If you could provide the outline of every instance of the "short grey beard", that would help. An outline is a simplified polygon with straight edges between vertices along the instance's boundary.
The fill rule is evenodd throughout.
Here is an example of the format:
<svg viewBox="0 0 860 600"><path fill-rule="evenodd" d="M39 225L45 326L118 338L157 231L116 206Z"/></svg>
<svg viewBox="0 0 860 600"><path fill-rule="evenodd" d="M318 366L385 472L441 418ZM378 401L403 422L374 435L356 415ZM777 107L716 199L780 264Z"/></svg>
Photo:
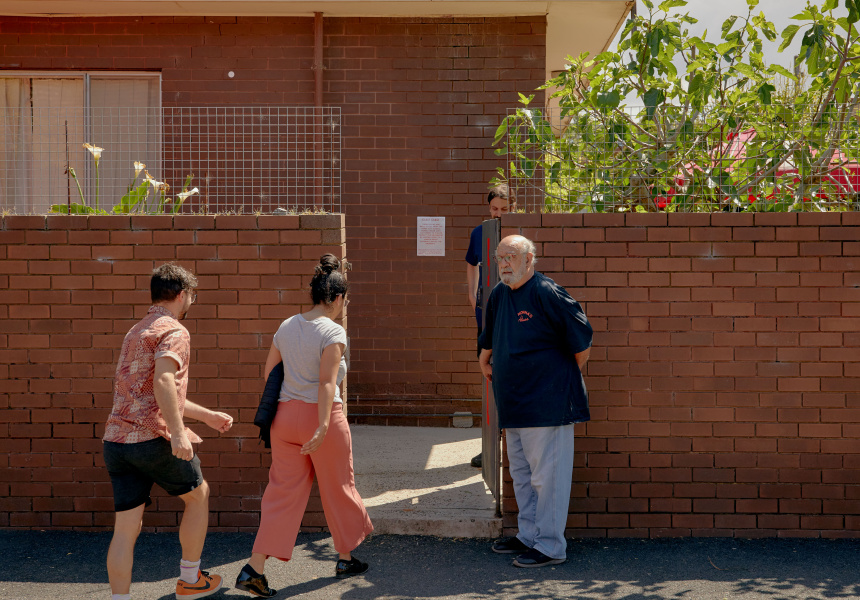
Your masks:
<svg viewBox="0 0 860 600"><path fill-rule="evenodd" d="M524 277L528 269L528 267L524 261L522 266L511 274L500 274L500 280L506 285L510 286L515 285L521 281Z"/></svg>

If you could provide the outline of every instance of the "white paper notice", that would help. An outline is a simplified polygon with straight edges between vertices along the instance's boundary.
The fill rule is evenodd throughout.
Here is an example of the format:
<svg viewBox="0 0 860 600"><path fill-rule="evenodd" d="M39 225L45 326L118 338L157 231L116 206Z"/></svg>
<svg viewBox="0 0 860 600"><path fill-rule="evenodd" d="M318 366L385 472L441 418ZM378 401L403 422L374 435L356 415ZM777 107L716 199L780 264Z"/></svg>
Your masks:
<svg viewBox="0 0 860 600"><path fill-rule="evenodd" d="M417 217L417 256L445 256L445 217Z"/></svg>

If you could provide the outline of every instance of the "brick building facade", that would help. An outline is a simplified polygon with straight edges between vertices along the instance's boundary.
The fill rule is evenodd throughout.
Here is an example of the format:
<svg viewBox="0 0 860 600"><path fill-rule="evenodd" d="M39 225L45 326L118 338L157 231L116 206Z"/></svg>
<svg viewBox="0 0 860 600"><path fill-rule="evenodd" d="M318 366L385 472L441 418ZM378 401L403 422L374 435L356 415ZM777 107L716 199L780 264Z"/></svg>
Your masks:
<svg viewBox="0 0 860 600"><path fill-rule="evenodd" d="M353 367L350 379L351 395L360 412L449 414L455 410L475 410L475 400L480 398L480 375L473 358L474 327L466 299L464 257L470 230L486 216L486 184L502 163L491 147L493 135L506 111L517 103L518 93L530 93L545 80L554 62L547 58L547 21L545 3L523 2L522 15L488 16L323 16L323 104L341 106L343 118L342 193L355 294L352 311ZM302 16L209 16L187 14L167 16L0 17L0 73L143 71L160 73L162 106L277 105L312 105L314 101L314 18ZM565 52L601 51L630 9L627 2L555 2L577 10L576 26L583 30L592 18L591 41L576 43ZM418 216L446 217L446 256L416 257L416 220ZM449 3L444 10L463 13L468 4L480 4L485 11L492 3ZM78 9L109 12L112 3L84 3ZM206 8L213 11L231 4L212 2ZM419 423L447 423L429 416ZM318 3L322 11L341 3ZM440 3L401 2L404 6ZM417 424L416 419L398 420L402 424ZM366 422L392 422L382 417Z"/></svg>

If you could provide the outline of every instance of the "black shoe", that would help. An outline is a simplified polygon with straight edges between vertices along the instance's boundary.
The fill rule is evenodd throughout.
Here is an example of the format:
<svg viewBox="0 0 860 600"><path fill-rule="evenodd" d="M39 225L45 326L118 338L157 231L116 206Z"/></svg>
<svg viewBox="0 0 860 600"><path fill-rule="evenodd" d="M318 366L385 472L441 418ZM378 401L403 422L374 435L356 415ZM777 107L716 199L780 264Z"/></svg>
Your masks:
<svg viewBox="0 0 860 600"><path fill-rule="evenodd" d="M482 454L478 454L478 455L471 459L471 466L477 468L481 469L482 467Z"/></svg>
<svg viewBox="0 0 860 600"><path fill-rule="evenodd" d="M369 565L354 557L349 560L338 560L336 566L336 578L341 579L365 573L369 569Z"/></svg>
<svg viewBox="0 0 860 600"><path fill-rule="evenodd" d="M518 567L531 568L561 564L565 562L566 558L554 559L533 548L514 559L513 564Z"/></svg>
<svg viewBox="0 0 860 600"><path fill-rule="evenodd" d="M531 550L528 546L516 537L506 538L500 539L493 543L492 548L491 548L493 552L501 554L522 554Z"/></svg>
<svg viewBox="0 0 860 600"><path fill-rule="evenodd" d="M258 574L250 565L246 564L242 569L236 580L235 587L248 592L256 596L267 598L271 598L277 594L277 590L271 589L264 574Z"/></svg>

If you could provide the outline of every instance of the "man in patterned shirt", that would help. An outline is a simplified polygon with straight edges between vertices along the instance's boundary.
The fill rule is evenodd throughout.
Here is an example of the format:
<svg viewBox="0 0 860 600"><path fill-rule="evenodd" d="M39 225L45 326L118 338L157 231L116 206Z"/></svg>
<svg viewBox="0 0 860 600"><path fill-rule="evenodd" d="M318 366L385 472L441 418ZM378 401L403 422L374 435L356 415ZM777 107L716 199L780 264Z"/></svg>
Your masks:
<svg viewBox="0 0 860 600"><path fill-rule="evenodd" d="M196 599L211 595L221 588L221 577L200 570L199 565L208 525L208 506L209 488L201 473L199 458L195 455L192 443L200 443L202 439L184 425L183 414L203 422L216 431L225 432L231 428L233 419L229 414L209 410L186 399L190 350L190 335L180 323L196 298L197 279L193 274L174 264L165 264L153 271L151 282L152 305L145 317L130 330L124 340L115 375L113 409L108 419L104 436L104 458L112 483L116 515L114 533L106 560L113 600L129 600L134 547L141 528L144 509L151 501L149 494L154 483L185 502L185 508L179 532L182 554L176 599Z"/></svg>

